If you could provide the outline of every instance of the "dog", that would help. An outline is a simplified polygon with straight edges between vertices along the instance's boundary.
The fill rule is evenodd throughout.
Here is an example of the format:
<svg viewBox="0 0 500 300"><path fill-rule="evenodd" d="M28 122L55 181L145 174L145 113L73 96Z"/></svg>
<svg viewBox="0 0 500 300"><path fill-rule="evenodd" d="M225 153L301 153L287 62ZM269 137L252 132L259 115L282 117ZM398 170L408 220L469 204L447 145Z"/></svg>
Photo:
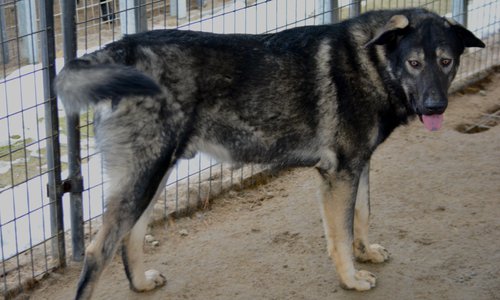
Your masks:
<svg viewBox="0 0 500 300"><path fill-rule="evenodd" d="M156 270L145 270L142 261L143 239L155 198L163 187L170 171L177 161L200 151L211 155L218 160L239 164L254 163L280 168L297 167L316 167L321 177L320 202L328 253L335 265L342 288L365 291L375 287L376 279L372 273L354 268L353 257L362 262L382 263L389 258L389 252L382 246L370 243L368 238L369 206L369 165L372 154L394 129L418 116L426 129L437 130L441 127L447 103L447 92L459 66L461 56L467 47L486 47L472 32L457 23L424 9L372 11L337 24L300 27L271 34L219 34L173 30L158 30L129 35L99 50L67 63L56 79L56 90L68 115L78 114L91 104L95 113L95 135L110 181L102 227L87 248L76 294L77 299L89 299L102 272L119 247L131 289L138 292L149 291L166 283L165 277Z"/></svg>

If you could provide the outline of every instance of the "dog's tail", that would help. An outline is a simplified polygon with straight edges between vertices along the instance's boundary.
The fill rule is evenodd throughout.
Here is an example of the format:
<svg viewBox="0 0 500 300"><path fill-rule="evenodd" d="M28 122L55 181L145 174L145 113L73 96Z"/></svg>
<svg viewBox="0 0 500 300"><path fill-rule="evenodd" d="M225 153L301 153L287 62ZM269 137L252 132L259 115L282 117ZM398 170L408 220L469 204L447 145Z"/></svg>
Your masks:
<svg viewBox="0 0 500 300"><path fill-rule="evenodd" d="M88 60L80 59L76 59L69 62L58 75L55 84L56 91L63 104L67 114L77 114L90 104L95 105L100 101L105 99L118 100L126 96L153 96L161 92L159 85L150 77L134 68L122 65L114 64L94 64Z"/></svg>

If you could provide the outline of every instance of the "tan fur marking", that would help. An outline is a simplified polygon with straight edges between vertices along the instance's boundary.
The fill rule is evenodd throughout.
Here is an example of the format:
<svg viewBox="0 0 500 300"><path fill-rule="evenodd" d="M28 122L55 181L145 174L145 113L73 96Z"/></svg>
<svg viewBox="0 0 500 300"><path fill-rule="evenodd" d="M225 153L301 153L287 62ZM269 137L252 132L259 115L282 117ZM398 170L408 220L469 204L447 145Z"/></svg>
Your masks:
<svg viewBox="0 0 500 300"><path fill-rule="evenodd" d="M354 240L355 245L354 249L356 255L356 250L358 250L357 244L362 244L362 247L369 244L368 240L369 218L369 173L369 168L367 165L363 170L358 187L355 209L354 228Z"/></svg>
<svg viewBox="0 0 500 300"><path fill-rule="evenodd" d="M349 183L339 180L332 179L329 185L324 178L321 189L321 211L327 244L327 250L335 265L340 278L341 284L345 289L354 289L360 291L368 290L375 286L375 277L371 273L364 271L357 271L354 267L352 256L352 239L348 234L350 229L346 228L345 212L352 193L352 189Z"/></svg>
<svg viewBox="0 0 500 300"><path fill-rule="evenodd" d="M153 269L145 271L143 260L143 240L148 226L150 212L154 206L154 199L153 201L148 209L140 218L131 231L129 236L125 242L127 243L128 265L132 273L132 280L134 288L138 291L148 291L165 284L166 280L161 273Z"/></svg>
<svg viewBox="0 0 500 300"><path fill-rule="evenodd" d="M450 52L450 51L446 49L441 47L437 47L436 50L436 56L439 58L450 58L450 60L453 56Z"/></svg>
<svg viewBox="0 0 500 300"><path fill-rule="evenodd" d="M445 17L445 20L448 22L445 22L445 27L447 24L449 28L450 25L457 26L461 26L457 21L451 18L447 17Z"/></svg>
<svg viewBox="0 0 500 300"><path fill-rule="evenodd" d="M402 15L395 15L391 17L391 18L380 30L375 36L374 38L364 45L365 49L368 45L371 45L374 41L378 39L384 34L391 31L398 29L403 29L409 25L409 21L406 16Z"/></svg>
<svg viewBox="0 0 500 300"><path fill-rule="evenodd" d="M319 140L323 143L321 146L329 148L329 146L333 145L333 136L330 132L334 132L337 122L335 115L337 108L337 92L336 87L330 75L331 69L331 51L330 40L326 39L321 42L315 58L318 72L316 76L317 86L317 90L319 94L319 100L317 105L321 108L317 111L321 116L319 120L317 135Z"/></svg>
<svg viewBox="0 0 500 300"><path fill-rule="evenodd" d="M368 261L374 263L380 263L386 261L389 257L389 253L383 246L376 244L370 244L368 237L369 223L369 217L370 213L369 208L369 164L363 170L359 183L355 208L354 229L354 240L353 247L355 256L358 260L363 262Z"/></svg>
<svg viewBox="0 0 500 300"><path fill-rule="evenodd" d="M165 187L168 178L172 171L171 168L164 176L151 202L148 207L143 213L132 229L127 237L124 241L127 247L127 256L129 269L132 273L133 287L139 291L148 291L165 284L167 279L158 271L153 269L145 271L143 255L144 236L145 236L150 219L151 214L154 208L157 199Z"/></svg>
<svg viewBox="0 0 500 300"><path fill-rule="evenodd" d="M407 17L403 15L394 15L389 21L384 28L384 29L388 30L399 29L403 29L409 25L409 21Z"/></svg>

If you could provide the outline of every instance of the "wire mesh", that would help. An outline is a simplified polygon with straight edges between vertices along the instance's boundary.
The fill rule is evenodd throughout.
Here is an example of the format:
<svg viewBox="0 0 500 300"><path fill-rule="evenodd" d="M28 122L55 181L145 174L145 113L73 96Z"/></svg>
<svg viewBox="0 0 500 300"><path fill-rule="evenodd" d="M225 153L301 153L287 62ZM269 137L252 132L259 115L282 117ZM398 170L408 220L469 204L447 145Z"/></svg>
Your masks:
<svg viewBox="0 0 500 300"><path fill-rule="evenodd" d="M64 263L54 257L52 240L56 237L51 228L51 201L47 195L48 174L53 171L47 167L47 141L55 134L60 141L61 178L67 178L67 132L65 114L60 111L56 133L46 131L44 90L50 88L43 80L44 68L41 63L41 35L53 30L58 58L53 62L59 71L63 64L62 53L61 12L58 0L54 4L54 28L41 27L39 7L40 3L51 3L44 0L0 0L0 57L2 64L0 71L0 292L8 297ZM466 14L467 26L488 44L486 50L469 50L464 57L457 81L465 80L499 64L500 1L492 0L474 0L470 1L448 0L440 1L420 0L162 0L76 0L77 56L91 52L122 37L124 33L165 28L178 28L184 30L198 30L222 33L271 33L294 27L340 21L366 11L385 8L424 7L453 18L453 7L459 2L467 4ZM155 218L160 219L173 213L181 214L192 207L207 207L211 197L225 190L247 184L252 175L263 170L258 166L245 166L237 169L218 163L205 155L198 155L193 159L180 162L171 174L155 210ZM101 159L93 139L93 118L91 110L80 116L82 174L84 178L83 205L83 216L85 223L85 237L87 242L99 227L101 216L105 206L104 199L106 180ZM65 194L63 198L64 229L70 230L69 197ZM67 252L72 247L68 242Z"/></svg>

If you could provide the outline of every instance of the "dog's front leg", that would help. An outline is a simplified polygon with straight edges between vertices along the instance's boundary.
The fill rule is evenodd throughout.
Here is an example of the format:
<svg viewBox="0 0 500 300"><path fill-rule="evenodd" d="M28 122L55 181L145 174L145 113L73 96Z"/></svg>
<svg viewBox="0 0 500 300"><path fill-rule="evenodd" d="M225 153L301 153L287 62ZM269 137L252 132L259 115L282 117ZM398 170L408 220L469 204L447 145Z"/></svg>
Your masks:
<svg viewBox="0 0 500 300"><path fill-rule="evenodd" d="M362 170L358 186L355 208L354 227L354 242L353 246L355 258L359 261L364 262L381 263L389 259L389 253L385 248L378 244L370 244L368 237L370 209L369 188L369 161Z"/></svg>
<svg viewBox="0 0 500 300"><path fill-rule="evenodd" d="M359 175L348 174L343 171L339 172L319 170L322 177L321 198L321 210L327 243L328 252L336 267L343 288L361 291L368 290L375 286L376 280L375 276L371 273L366 271L359 271L354 268L353 257L353 228L354 210L357 188L359 180Z"/></svg>

